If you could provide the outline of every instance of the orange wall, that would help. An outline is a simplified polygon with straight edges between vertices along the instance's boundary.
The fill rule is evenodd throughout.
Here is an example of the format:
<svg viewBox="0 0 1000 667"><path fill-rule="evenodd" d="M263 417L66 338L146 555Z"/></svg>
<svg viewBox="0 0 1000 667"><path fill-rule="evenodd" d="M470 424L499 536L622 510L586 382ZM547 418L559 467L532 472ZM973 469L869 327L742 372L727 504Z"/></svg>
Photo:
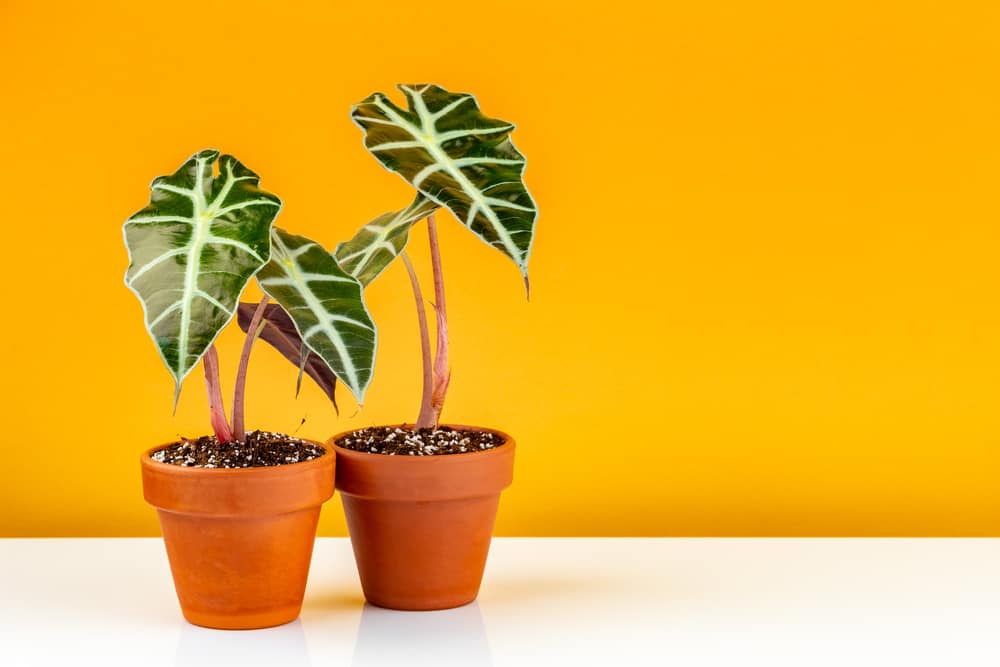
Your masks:
<svg viewBox="0 0 1000 667"><path fill-rule="evenodd" d="M217 147L244 159L286 203L279 223L333 246L373 216L408 203L410 188L367 155L348 114L351 103L397 82L431 81L477 94L487 113L519 123L514 139L529 159L526 178L541 207L528 305L513 265L445 217L442 228L453 341L453 382L445 418L508 429L520 442L517 480L502 505L497 532L508 535L827 534L1000 534L1000 122L1000 5L994 2L617 2L602 10L553 2L472 3L106 2L51 4L18 0L0 3L0 168L7 296L0 336L3 420L0 430L0 535L152 535L158 531L154 513L141 500L137 457L144 447L208 429L201 377L192 374L175 417L171 415L171 382L142 326L140 305L121 283L126 261L119 224L147 201L149 181L203 147ZM314 386L294 400L295 371L269 349L258 347L250 370L249 420L256 425L317 437L364 424L414 419L419 399L419 353L411 297L402 266L394 266L368 293L382 336L374 384L361 414L344 394L344 415L337 419ZM231 378L241 339L233 328L221 340L224 372ZM338 500L323 514L322 534L345 533ZM413 252L426 279L426 235L415 233Z"/></svg>

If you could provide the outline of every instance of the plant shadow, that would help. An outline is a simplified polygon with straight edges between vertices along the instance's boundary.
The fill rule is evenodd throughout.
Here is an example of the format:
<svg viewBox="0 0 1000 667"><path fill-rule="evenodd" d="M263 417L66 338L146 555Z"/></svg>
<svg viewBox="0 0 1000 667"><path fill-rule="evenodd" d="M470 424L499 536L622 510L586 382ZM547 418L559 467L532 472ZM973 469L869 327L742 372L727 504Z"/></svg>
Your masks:
<svg viewBox="0 0 1000 667"><path fill-rule="evenodd" d="M303 601L303 611L319 611L323 612L338 611L360 611L365 605L365 600L360 590L355 591L341 590L325 590L314 594L307 594Z"/></svg>
<svg viewBox="0 0 1000 667"><path fill-rule="evenodd" d="M364 605L355 645L352 667L375 667L404 664L413 667L486 667L492 666L492 658L482 615L477 603L473 602L462 607L438 611L395 611L368 604Z"/></svg>
<svg viewBox="0 0 1000 667"><path fill-rule="evenodd" d="M594 577L565 578L518 576L488 577L478 598L490 606L501 605L519 605L542 599L547 600L571 598L577 596L587 596L616 589L614 582Z"/></svg>
<svg viewBox="0 0 1000 667"><path fill-rule="evenodd" d="M271 667L276 664L285 667L312 667L301 620L298 619L285 625L259 630L223 631L204 628L187 623L183 624L175 654L174 664L180 667L218 667L223 656L228 664L236 664L246 667Z"/></svg>

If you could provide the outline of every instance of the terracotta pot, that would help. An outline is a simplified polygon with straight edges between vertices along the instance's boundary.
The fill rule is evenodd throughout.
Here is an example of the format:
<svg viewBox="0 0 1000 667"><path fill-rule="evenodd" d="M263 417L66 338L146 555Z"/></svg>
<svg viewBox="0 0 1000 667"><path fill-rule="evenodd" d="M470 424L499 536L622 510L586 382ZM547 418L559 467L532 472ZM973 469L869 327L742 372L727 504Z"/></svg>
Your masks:
<svg viewBox="0 0 1000 667"><path fill-rule="evenodd" d="M281 466L238 469L188 468L154 461L149 456L162 446L147 451L141 458L144 497L158 512L175 586L184 617L193 624L220 629L251 629L280 625L294 620L300 613L321 506L334 492L335 458L332 448L315 460Z"/></svg>
<svg viewBox="0 0 1000 667"><path fill-rule="evenodd" d="M454 429L488 430L504 438L507 443L494 449L471 453L431 456L393 456L360 452L336 446L335 441L348 433L339 434L328 441L337 451L337 487L341 494L359 574L366 599L372 604L398 610L428 610L452 608L472 602L477 596L485 566L500 494L513 480L514 440L503 432L449 424Z"/></svg>

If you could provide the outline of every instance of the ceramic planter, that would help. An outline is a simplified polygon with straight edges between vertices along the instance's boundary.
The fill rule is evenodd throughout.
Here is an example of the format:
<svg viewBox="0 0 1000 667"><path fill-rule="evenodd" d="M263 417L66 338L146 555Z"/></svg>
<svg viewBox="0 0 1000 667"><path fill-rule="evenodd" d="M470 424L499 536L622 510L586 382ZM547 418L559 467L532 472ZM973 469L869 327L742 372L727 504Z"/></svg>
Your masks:
<svg viewBox="0 0 1000 667"><path fill-rule="evenodd" d="M335 458L331 447L323 456L309 461L281 466L238 469L189 468L157 462L149 458L158 446L141 455L144 498L157 509L176 590L184 617L193 624L220 629L250 629L280 625L294 620L300 613L321 506L334 492Z"/></svg>
<svg viewBox="0 0 1000 667"><path fill-rule="evenodd" d="M326 443L337 451L337 487L341 494L364 595L371 604L398 610L430 610L451 608L467 604L477 597L486 561L501 491L512 483L515 441L503 432L449 424L452 429L488 430L506 439L503 446L479 452L433 456L393 456L360 452L336 446L335 441L348 433L339 434Z"/></svg>

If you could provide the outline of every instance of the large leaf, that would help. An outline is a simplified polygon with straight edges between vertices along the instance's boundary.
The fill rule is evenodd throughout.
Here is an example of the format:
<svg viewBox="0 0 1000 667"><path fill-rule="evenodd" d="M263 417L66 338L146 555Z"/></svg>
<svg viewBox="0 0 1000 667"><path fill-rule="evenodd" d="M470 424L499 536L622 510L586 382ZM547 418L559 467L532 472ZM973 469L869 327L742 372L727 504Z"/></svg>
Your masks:
<svg viewBox="0 0 1000 667"><path fill-rule="evenodd" d="M512 259L526 277L537 211L535 204L522 181L525 159L508 138L514 124L483 116L473 95L451 93L436 85L399 85L407 100L409 109L399 108L382 93L375 93L353 108L351 117L365 132L365 145L386 169L398 173L430 200L449 209L458 220L484 241Z"/></svg>
<svg viewBox="0 0 1000 667"><path fill-rule="evenodd" d="M305 346L293 321L281 306L274 304L266 304L264 310L260 337L273 347L294 365L316 382L337 409L335 393L336 385L336 376L324 361ZM258 304L254 303L240 302L237 315L239 325L243 331L249 333L248 329Z"/></svg>
<svg viewBox="0 0 1000 667"><path fill-rule="evenodd" d="M186 375L197 364L222 329L232 320L241 294L250 279L269 261L271 226L282 205L278 197L258 188L259 177L230 155L219 156L216 150L204 150L191 157L173 175L157 177L152 183L150 204L129 218L124 225L124 236L130 259L124 282L142 301L147 328L176 383L175 398ZM218 159L219 176L212 173Z"/></svg>
<svg viewBox="0 0 1000 667"><path fill-rule="evenodd" d="M332 255L314 241L275 228L272 237L272 259L257 275L261 288L289 314L301 338L312 352L320 357L361 403L372 376L376 344L376 329L363 300L361 283L341 269Z"/></svg>
<svg viewBox="0 0 1000 667"><path fill-rule="evenodd" d="M334 255L341 267L366 286L372 281L402 252L408 241L409 231L413 224L434 212L439 207L422 195L418 194L414 202L402 211L386 213L376 218L359 230L352 239L337 246Z"/></svg>

